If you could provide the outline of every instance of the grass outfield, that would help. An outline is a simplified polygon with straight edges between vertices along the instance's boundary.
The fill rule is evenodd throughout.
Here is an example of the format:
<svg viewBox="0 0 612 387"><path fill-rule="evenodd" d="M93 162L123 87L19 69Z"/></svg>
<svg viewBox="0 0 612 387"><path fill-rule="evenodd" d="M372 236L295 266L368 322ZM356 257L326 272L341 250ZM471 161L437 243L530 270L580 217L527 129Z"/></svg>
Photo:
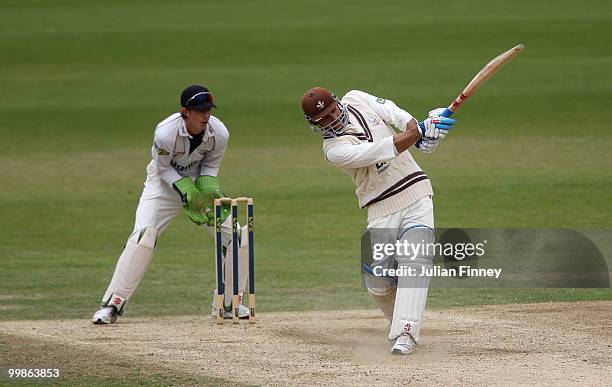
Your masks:
<svg viewBox="0 0 612 387"><path fill-rule="evenodd" d="M433 181L438 227L611 228L612 167L609 99L612 92L612 55L607 48L612 30L612 7L606 1L437 1L425 3L413 1L372 2L276 1L183 2L179 5L160 1L85 3L78 1L3 1L0 5L0 104L2 147L0 158L0 236L0 311L4 319L89 318L109 281L117 257L130 233L156 123L177 109L179 92L188 83L204 83L213 90L220 108L215 112L230 128L232 135L220 176L225 192L256 197L256 223L258 304L261 311L356 308L372 306L360 284L358 268L360 234L365 224L365 214L358 209L350 179L322 161L321 140L307 129L298 104L303 91L320 84L342 93L354 87L391 99L421 119L430 108L446 105L490 58L522 41L527 50L472 98L457 115L457 129L433 156L414 155ZM128 309L128 315L208 314L213 284L212 239L182 216L162 235L156 257ZM612 299L611 290L544 290L432 289L429 301L431 307L486 303Z"/></svg>

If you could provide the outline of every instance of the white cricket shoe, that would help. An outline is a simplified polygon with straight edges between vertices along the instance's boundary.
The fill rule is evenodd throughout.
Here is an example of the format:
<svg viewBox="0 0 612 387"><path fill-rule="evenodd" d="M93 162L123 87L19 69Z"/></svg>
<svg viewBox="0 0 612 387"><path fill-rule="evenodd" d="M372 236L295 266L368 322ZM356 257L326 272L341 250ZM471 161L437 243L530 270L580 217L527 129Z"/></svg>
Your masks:
<svg viewBox="0 0 612 387"><path fill-rule="evenodd" d="M242 296L240 297L239 314L239 318L242 319L248 319L249 317L249 309L245 306L242 303ZM213 297L211 316L215 318L217 314L217 311L215 299L214 294ZM227 310L227 308L224 312L224 319L232 319L233 317L233 310Z"/></svg>
<svg viewBox="0 0 612 387"><path fill-rule="evenodd" d="M117 309L113 306L106 306L101 308L95 312L92 318L92 322L95 324L110 324L115 322L118 318Z"/></svg>
<svg viewBox="0 0 612 387"><path fill-rule="evenodd" d="M391 352L394 354L398 354L405 355L409 354L414 351L417 344L413 338L409 333L403 333L397 338L396 342L392 348Z"/></svg>

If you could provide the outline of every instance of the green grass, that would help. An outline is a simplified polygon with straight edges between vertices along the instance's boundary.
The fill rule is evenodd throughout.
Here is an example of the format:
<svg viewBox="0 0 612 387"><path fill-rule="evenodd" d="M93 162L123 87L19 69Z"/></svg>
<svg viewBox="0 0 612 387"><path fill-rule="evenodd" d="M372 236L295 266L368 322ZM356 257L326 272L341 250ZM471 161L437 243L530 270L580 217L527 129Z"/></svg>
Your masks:
<svg viewBox="0 0 612 387"><path fill-rule="evenodd" d="M435 184L436 222L441 227L611 228L612 167L609 98L612 92L610 38L612 30L612 7L605 1L530 2L525 1L393 1L385 3L304 1L151 2L3 1L0 5L0 103L2 150L0 157L0 236L0 302L3 319L89 318L98 303L131 228L148 161L154 125L177 108L179 90L191 83L204 83L212 89L220 107L215 113L229 125L232 135L220 176L225 192L256 197L258 303L263 311L369 307L370 303L360 283L358 268L360 236L366 215L358 209L350 179L322 161L320 138L307 130L298 105L302 93L313 85L325 85L340 94L355 87L393 100L418 117L449 102L491 57L521 41L527 50L472 98L457 116L457 131L431 156L414 155ZM156 258L129 307L129 315L152 315L208 313L213 281L212 238L181 216L161 238ZM433 289L428 304L435 307L490 303L612 299L610 290Z"/></svg>

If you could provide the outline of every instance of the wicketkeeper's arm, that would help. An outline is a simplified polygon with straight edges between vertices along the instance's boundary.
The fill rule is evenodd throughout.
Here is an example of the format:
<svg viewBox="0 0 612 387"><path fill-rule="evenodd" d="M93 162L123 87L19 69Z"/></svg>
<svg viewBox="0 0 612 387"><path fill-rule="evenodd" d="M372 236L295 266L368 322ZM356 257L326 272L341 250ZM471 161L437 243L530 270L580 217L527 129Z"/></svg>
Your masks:
<svg viewBox="0 0 612 387"><path fill-rule="evenodd" d="M156 170L162 180L170 186L172 186L174 182L182 178L182 177L171 164L171 160L173 156L172 151L174 148L174 144L170 144L166 143L155 135L153 151L153 155L156 165Z"/></svg>
<svg viewBox="0 0 612 387"><path fill-rule="evenodd" d="M202 159L200 170L200 175L205 176L217 176L226 150L229 137L229 132L225 126L219 122L215 124L215 130L214 145L213 149L208 152L203 160Z"/></svg>

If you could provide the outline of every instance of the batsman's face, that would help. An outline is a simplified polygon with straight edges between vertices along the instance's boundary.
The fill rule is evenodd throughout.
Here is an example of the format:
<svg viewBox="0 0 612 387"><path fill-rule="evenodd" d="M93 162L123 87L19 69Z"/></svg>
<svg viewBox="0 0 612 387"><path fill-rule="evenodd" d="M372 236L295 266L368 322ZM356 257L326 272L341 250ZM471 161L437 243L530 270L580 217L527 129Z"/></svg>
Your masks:
<svg viewBox="0 0 612 387"><path fill-rule="evenodd" d="M185 120L186 124L188 130L191 135L198 135L202 133L206 130L211 114L211 109L205 111L189 110L185 109L184 115L186 116Z"/></svg>
<svg viewBox="0 0 612 387"><path fill-rule="evenodd" d="M335 130L342 129L343 126L341 120L338 120L341 114L341 110L337 104L334 109L317 121L318 125L323 128L328 127Z"/></svg>

